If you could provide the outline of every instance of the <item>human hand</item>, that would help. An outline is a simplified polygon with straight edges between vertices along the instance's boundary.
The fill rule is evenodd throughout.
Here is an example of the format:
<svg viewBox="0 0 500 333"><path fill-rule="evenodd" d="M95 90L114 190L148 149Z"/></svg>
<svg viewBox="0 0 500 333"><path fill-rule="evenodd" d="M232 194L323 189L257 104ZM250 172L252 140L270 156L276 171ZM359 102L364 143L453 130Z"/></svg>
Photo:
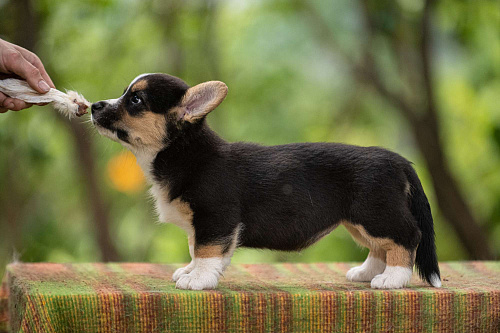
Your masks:
<svg viewBox="0 0 500 333"><path fill-rule="evenodd" d="M40 93L47 93L51 88L55 88L54 84L45 70L41 60L33 53L19 46L0 39L0 78L16 77L25 79L33 89ZM0 92L0 114L10 110L18 111L29 107L33 105L21 100L9 97Z"/></svg>

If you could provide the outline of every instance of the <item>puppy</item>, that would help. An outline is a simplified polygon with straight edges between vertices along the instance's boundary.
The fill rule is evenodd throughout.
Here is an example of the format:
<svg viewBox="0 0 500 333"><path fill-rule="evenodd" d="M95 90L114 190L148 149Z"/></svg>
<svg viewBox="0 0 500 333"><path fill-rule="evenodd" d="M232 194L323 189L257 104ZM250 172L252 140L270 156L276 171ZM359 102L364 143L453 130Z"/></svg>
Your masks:
<svg viewBox="0 0 500 333"><path fill-rule="evenodd" d="M228 89L223 82L209 81L191 87L179 78L163 74L143 74L133 80L121 97L92 104L92 122L101 134L120 143L134 153L151 187L160 221L173 223L187 231L191 264L177 270L172 276L177 288L198 290L215 288L222 273L230 263L233 252L238 246L289 251L300 250L313 244L341 224L350 232L355 241L371 250L365 262L347 272L347 280L371 282L371 287L384 289L401 288L408 285L415 264L422 278L434 287L440 287L441 283L434 241L433 221L429 204L418 177L409 162L397 154L378 147L360 147L334 143L299 143L275 146L265 146L249 143L228 143L209 128L204 118L225 99Z"/></svg>

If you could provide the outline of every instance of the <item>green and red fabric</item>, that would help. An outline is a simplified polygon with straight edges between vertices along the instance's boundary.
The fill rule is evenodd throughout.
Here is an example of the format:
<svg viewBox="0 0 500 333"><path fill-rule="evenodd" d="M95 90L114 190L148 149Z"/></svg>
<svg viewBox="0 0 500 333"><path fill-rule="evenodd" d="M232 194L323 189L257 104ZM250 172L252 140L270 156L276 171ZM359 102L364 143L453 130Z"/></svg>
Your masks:
<svg viewBox="0 0 500 333"><path fill-rule="evenodd" d="M420 281L415 273L410 288L388 291L370 289L369 283L354 283L346 281L345 272L355 264L349 263L284 264L231 265L215 291L193 291L177 290L170 277L178 265L167 265L138 263L84 264L11 264L7 268L10 325L13 332L342 332L500 332L500 262L451 262L440 264L444 288L435 289ZM6 316L0 296L0 320Z"/></svg>
<svg viewBox="0 0 500 333"><path fill-rule="evenodd" d="M0 333L3 333L8 331L8 322L9 318L8 311L8 291L6 278L0 282Z"/></svg>

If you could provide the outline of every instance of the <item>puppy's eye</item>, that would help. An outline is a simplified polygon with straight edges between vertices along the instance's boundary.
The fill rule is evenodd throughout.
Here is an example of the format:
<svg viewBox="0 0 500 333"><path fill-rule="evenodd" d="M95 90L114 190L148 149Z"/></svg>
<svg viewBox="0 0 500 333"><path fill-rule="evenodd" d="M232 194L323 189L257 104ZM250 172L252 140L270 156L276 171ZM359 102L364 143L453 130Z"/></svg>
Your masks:
<svg viewBox="0 0 500 333"><path fill-rule="evenodd" d="M138 104L142 103L142 100L138 95L134 94L131 98L130 100L132 104Z"/></svg>

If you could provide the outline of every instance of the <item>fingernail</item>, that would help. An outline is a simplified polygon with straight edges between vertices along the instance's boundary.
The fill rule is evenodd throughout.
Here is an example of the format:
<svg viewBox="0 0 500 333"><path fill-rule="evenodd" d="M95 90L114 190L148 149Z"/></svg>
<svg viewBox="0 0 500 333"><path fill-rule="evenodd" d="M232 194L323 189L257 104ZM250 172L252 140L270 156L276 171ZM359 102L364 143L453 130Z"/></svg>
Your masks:
<svg viewBox="0 0 500 333"><path fill-rule="evenodd" d="M43 80L40 80L38 84L39 88L45 92L48 92L50 89L49 85Z"/></svg>
<svg viewBox="0 0 500 333"><path fill-rule="evenodd" d="M6 106L8 109L12 109L11 110L15 108L15 107L14 103L10 103Z"/></svg>

